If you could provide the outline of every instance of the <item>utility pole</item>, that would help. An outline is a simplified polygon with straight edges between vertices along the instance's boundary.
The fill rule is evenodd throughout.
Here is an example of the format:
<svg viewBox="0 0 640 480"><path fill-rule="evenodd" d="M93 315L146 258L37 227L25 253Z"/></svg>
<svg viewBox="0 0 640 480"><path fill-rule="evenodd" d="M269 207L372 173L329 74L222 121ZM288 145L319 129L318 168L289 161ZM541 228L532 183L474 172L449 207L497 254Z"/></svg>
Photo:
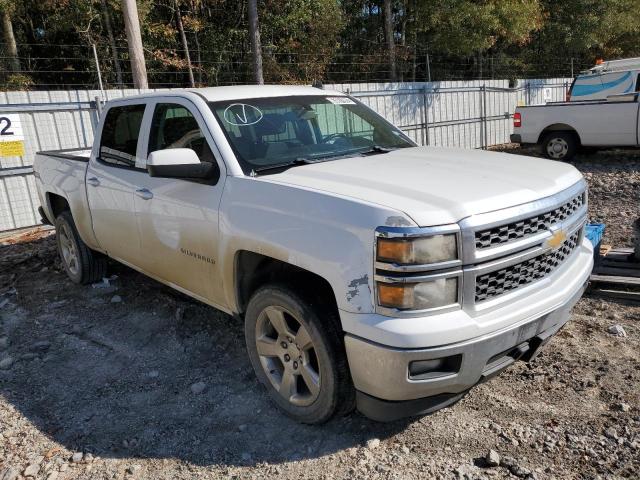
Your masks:
<svg viewBox="0 0 640 480"><path fill-rule="evenodd" d="M261 46L258 17L257 6L257 0L248 0L248 10L249 30L253 60L253 70L255 82L260 85L264 84Z"/></svg>
<svg viewBox="0 0 640 480"><path fill-rule="evenodd" d="M128 43L132 71L133 77L134 87L140 89L148 89L147 73L141 37L139 20L136 0L123 0L123 12L125 27Z"/></svg>

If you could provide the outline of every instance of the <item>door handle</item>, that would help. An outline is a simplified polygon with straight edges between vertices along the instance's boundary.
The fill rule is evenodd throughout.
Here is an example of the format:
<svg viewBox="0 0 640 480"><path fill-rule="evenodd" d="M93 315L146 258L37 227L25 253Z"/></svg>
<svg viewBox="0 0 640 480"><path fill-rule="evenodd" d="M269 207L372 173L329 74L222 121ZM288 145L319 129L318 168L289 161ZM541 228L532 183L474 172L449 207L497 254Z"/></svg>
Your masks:
<svg viewBox="0 0 640 480"><path fill-rule="evenodd" d="M86 183L90 185L96 187L100 185L100 182L98 178L96 177L91 177L86 180Z"/></svg>
<svg viewBox="0 0 640 480"><path fill-rule="evenodd" d="M139 188L135 190L135 194L139 197L145 200L149 200L153 198L153 193L149 190L146 188Z"/></svg>

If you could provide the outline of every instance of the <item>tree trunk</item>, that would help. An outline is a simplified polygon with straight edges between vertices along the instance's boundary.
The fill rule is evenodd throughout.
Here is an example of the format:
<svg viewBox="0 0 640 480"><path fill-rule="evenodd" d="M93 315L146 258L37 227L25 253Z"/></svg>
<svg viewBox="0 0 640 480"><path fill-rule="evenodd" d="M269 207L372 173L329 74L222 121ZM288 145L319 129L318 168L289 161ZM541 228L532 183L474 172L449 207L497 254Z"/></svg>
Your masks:
<svg viewBox="0 0 640 480"><path fill-rule="evenodd" d="M20 72L20 63L18 57L17 47L13 29L11 17L8 11L4 10L2 13L3 21L3 30L4 42L6 45L10 67L13 72Z"/></svg>
<svg viewBox="0 0 640 480"><path fill-rule="evenodd" d="M392 13L392 0L384 0L384 18L386 41L388 49L389 64L391 81L397 81L396 66L395 46L394 35L394 29Z"/></svg>
<svg viewBox="0 0 640 480"><path fill-rule="evenodd" d="M123 0L123 11L126 35L127 35L130 57L134 87L140 89L144 89L148 88L147 74L141 36L139 19L137 9L136 0Z"/></svg>
<svg viewBox="0 0 640 480"><path fill-rule="evenodd" d="M258 18L257 5L257 0L248 0L248 10L249 30L253 60L253 70L255 82L260 85L264 84L261 47Z"/></svg>
<svg viewBox="0 0 640 480"><path fill-rule="evenodd" d="M123 82L122 70L118 58L117 49L113 32L111 18L106 1L107 0L101 0L101 4L108 38L111 50L115 68L116 74L116 82L118 86L122 86Z"/></svg>
<svg viewBox="0 0 640 480"><path fill-rule="evenodd" d="M187 39L185 33L181 16L181 12L177 0L174 0L174 3L176 15L177 26L181 40L182 46L185 54L185 58L187 62L189 78L190 85L193 89L195 86L195 82L192 65L191 63L189 49Z"/></svg>
<svg viewBox="0 0 640 480"><path fill-rule="evenodd" d="M197 31L194 32L194 37L196 48L196 60L198 68L198 82L201 86L202 85L203 81L202 67L201 50Z"/></svg>

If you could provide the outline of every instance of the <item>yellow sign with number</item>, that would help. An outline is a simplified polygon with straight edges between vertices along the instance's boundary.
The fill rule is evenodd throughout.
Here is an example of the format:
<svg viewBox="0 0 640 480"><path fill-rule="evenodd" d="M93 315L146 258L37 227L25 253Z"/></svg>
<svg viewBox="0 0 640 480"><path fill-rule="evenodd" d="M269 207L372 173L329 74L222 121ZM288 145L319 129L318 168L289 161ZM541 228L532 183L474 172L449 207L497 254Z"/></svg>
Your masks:
<svg viewBox="0 0 640 480"><path fill-rule="evenodd" d="M20 114L5 114L0 111L0 157L5 157L24 156L25 154L24 137Z"/></svg>

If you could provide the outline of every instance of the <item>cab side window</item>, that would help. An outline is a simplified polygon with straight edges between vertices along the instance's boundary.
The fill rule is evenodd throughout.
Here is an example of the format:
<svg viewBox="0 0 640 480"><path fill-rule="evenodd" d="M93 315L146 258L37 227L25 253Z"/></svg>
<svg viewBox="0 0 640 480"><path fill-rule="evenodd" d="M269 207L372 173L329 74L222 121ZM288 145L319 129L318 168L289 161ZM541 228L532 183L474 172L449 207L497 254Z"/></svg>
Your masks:
<svg viewBox="0 0 640 480"><path fill-rule="evenodd" d="M189 148L195 151L201 162L215 163L215 158L194 116L188 109L181 105L165 103L156 105L151 126L148 152L176 148Z"/></svg>
<svg viewBox="0 0 640 480"><path fill-rule="evenodd" d="M142 104L139 105L131 105L119 107L111 107L107 113L102 131L99 157L102 162L116 166L135 167L136 159L136 153L140 129L146 105Z"/></svg>

